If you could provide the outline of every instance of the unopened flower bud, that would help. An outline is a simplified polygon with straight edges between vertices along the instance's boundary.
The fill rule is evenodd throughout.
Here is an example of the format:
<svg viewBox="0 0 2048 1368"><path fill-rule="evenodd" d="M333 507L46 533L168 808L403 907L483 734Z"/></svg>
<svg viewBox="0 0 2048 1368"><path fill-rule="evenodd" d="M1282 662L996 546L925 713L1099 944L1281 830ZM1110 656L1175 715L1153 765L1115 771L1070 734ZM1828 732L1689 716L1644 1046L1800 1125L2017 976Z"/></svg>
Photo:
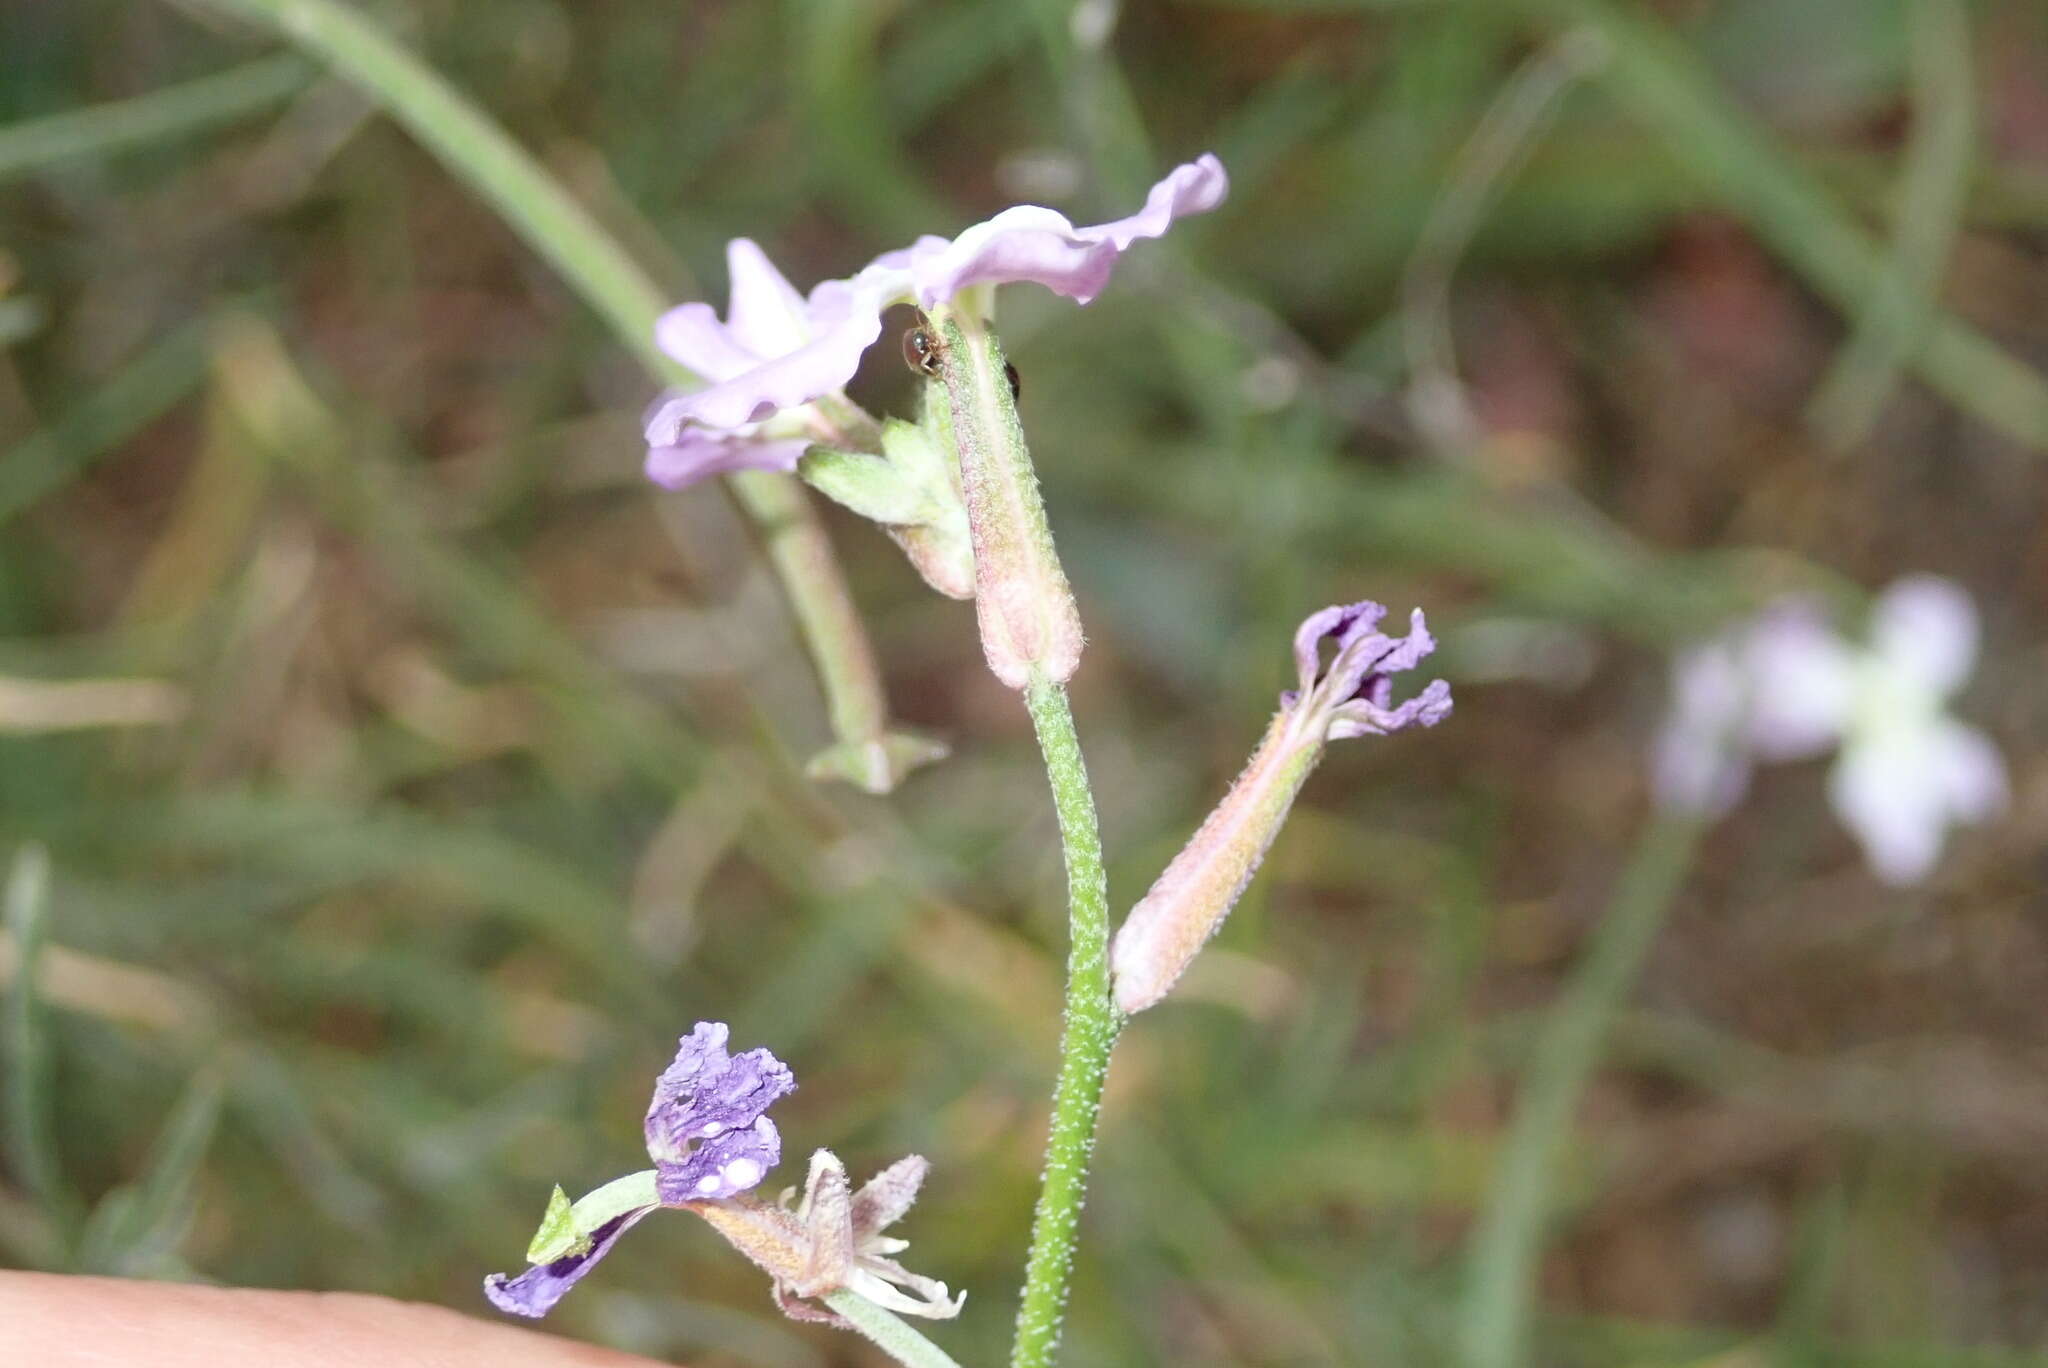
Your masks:
<svg viewBox="0 0 2048 1368"><path fill-rule="evenodd" d="M991 670L1007 685L1022 690L1036 673L1055 683L1068 679L1077 667L1083 642L1079 615L1053 543L999 343L985 327L948 315L939 329L934 365L945 387L972 545L977 616L985 655Z"/></svg>
<svg viewBox="0 0 2048 1368"><path fill-rule="evenodd" d="M1389 707L1393 675L1412 668L1435 647L1418 609L1406 638L1389 637L1375 630L1386 610L1376 603L1364 602L1327 608L1306 620L1294 639L1301 689L1287 693L1265 736L1233 786L1126 919L1111 947L1116 1006L1128 1015L1162 1000L1235 905L1278 833L1300 789L1330 740L1389 733L1411 725L1434 726L1452 711L1448 683L1437 679L1407 703ZM1320 662L1324 639L1334 639L1336 650L1327 668Z"/></svg>

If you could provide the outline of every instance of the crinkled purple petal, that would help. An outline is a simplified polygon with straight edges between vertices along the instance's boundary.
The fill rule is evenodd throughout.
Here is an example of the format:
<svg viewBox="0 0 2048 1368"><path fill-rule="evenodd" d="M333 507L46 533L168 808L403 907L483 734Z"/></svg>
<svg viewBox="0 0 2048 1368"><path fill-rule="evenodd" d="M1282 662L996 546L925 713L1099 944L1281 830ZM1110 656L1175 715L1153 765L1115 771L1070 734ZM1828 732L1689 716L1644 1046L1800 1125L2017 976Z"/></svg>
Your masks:
<svg viewBox="0 0 2048 1368"><path fill-rule="evenodd" d="M1327 607L1312 614L1301 625L1294 636L1294 655L1302 694L1311 690L1323 673L1321 651L1324 638L1336 637L1338 653L1361 632L1371 632L1388 611L1384 606L1370 600Z"/></svg>
<svg viewBox="0 0 2048 1368"><path fill-rule="evenodd" d="M658 1080L645 1123L647 1145L658 1171L658 1188L665 1201L713 1200L753 1187L780 1158L779 1134L763 1114L772 1103L796 1088L791 1071L763 1047L729 1056L724 1047L730 1031L723 1023L701 1022L682 1040L674 1061Z"/></svg>
<svg viewBox="0 0 2048 1368"><path fill-rule="evenodd" d="M1376 630L1388 611L1375 601L1360 601L1326 608L1309 616L1295 634L1294 649L1301 690L1282 693L1282 709L1308 707L1326 711L1325 739L1334 740L1370 734L1383 734L1413 725L1433 726L1448 716L1453 706L1447 682L1436 680L1399 707L1392 705L1393 676L1413 668L1436 648L1420 608L1411 613L1409 634L1394 638ZM1333 638L1337 647L1327 669L1320 659L1324 640Z"/></svg>
<svg viewBox="0 0 2048 1368"><path fill-rule="evenodd" d="M728 1199L757 1185L780 1160L780 1134L771 1119L763 1115L748 1126L701 1139L680 1162L656 1159L656 1189L665 1205Z"/></svg>
<svg viewBox="0 0 2048 1368"><path fill-rule="evenodd" d="M489 1300L502 1311L531 1318L543 1317L582 1276L607 1254L619 1237L645 1216L659 1207L649 1206L627 1212L593 1231L589 1247L581 1253L567 1255L547 1263L535 1265L519 1275L492 1274L484 1280L484 1291Z"/></svg>
<svg viewBox="0 0 2048 1368"><path fill-rule="evenodd" d="M1339 638L1340 646L1324 684L1332 699L1341 703L1359 698L1384 709L1391 695L1391 676L1411 669L1435 649L1436 642L1427 630L1422 611L1418 608L1411 612L1410 633L1398 639L1374 631L1379 614L1346 626Z"/></svg>
<svg viewBox="0 0 2048 1368"><path fill-rule="evenodd" d="M1137 240L1161 237L1177 218L1214 209L1228 193L1228 177L1215 155L1207 154L1177 168L1153 187L1142 210L1128 217L1092 227L1077 227L1056 211L1038 206L1016 206L968 229L951 241L923 239L909 251L909 267L916 300L928 308L972 285L1032 281L1086 304L1102 291L1121 253Z"/></svg>
<svg viewBox="0 0 2048 1368"><path fill-rule="evenodd" d="M707 478L748 469L792 472L810 444L800 439L777 439L684 426L671 444L650 447L644 464L645 473L652 482L670 489L679 489Z"/></svg>
<svg viewBox="0 0 2048 1368"><path fill-rule="evenodd" d="M1451 714L1453 703L1448 682L1440 679L1433 681L1414 697L1397 707L1387 708L1384 701L1361 697L1337 706L1325 736L1331 741L1366 735L1383 735L1414 725L1432 728Z"/></svg>

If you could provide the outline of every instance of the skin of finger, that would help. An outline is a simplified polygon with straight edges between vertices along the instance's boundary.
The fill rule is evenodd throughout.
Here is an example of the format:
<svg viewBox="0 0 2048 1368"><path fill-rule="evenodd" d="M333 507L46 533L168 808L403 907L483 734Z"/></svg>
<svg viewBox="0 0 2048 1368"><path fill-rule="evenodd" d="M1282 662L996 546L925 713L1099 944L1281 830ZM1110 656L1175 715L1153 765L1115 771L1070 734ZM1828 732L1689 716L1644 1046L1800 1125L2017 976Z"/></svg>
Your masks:
<svg viewBox="0 0 2048 1368"><path fill-rule="evenodd" d="M659 1368L652 1361L461 1315L445 1308L348 1293L259 1291L50 1274L0 1272L0 1362L67 1368L349 1368L403 1364L412 1368Z"/></svg>

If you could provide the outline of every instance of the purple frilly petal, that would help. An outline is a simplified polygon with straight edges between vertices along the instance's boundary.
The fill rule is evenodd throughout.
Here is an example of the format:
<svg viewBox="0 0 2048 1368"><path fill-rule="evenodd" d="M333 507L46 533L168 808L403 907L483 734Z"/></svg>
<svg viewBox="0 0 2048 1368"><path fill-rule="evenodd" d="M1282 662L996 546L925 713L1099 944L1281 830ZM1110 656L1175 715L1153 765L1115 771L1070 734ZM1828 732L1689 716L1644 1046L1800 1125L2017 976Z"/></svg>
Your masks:
<svg viewBox="0 0 2048 1368"><path fill-rule="evenodd" d="M786 435L759 436L749 425L842 389L857 371L862 355L880 336L884 308L909 291L904 268L877 263L850 280L827 280L801 297L754 242L736 238L727 249L732 294L724 321L705 302L686 303L665 313L656 324L656 340L662 350L709 382L703 389L666 396L649 411L644 423L650 479L673 488L738 469L792 469L805 444Z"/></svg>
<svg viewBox="0 0 2048 1368"><path fill-rule="evenodd" d="M907 260L917 303L928 308L972 285L1033 281L1086 305L1102 291L1121 253L1137 240L1161 237L1178 218L1215 209L1228 193L1228 177L1215 155L1207 154L1178 167L1152 188L1142 209L1128 217L1092 227L1077 227L1056 211L1038 206L1016 206L968 229L951 241L927 237L907 251Z"/></svg>
<svg viewBox="0 0 2048 1368"><path fill-rule="evenodd" d="M1326 736L1333 741L1365 735L1383 735L1414 725L1433 727L1449 716L1454 709L1448 681L1436 679L1405 703L1389 709L1384 698L1385 689L1375 689L1380 698L1362 697L1340 706L1334 712Z"/></svg>
<svg viewBox="0 0 2048 1368"><path fill-rule="evenodd" d="M1453 704L1448 682L1437 679L1400 706L1391 706L1393 675L1409 671L1436 648L1420 608L1412 611L1408 635L1392 638L1376 630L1388 610L1372 600L1322 609L1305 620L1295 635L1294 649L1301 690L1282 694L1282 707L1292 709L1308 698L1310 706L1327 709L1326 740L1388 733L1411 725L1434 726L1450 714ZM1327 639L1335 642L1335 653L1326 668L1321 661L1322 643Z"/></svg>
<svg viewBox="0 0 2048 1368"><path fill-rule="evenodd" d="M786 350L765 354L752 352L740 342L737 318L720 325L705 304L685 304L663 316L656 338L670 354L699 370L715 381L703 389L675 396L657 407L645 433L650 447L673 445L683 425L692 423L715 429L732 429L766 418L780 409L796 407L843 388L856 372L862 355L879 338L890 287L880 274L863 273L852 280L827 280L814 289L806 304L807 333L800 339L791 339Z"/></svg>
<svg viewBox="0 0 2048 1368"><path fill-rule="evenodd" d="M519 1275L492 1274L484 1280L484 1291L489 1300L502 1311L531 1318L543 1317L579 1279L603 1258L621 1235L657 1207L649 1206L626 1212L593 1231L588 1249L531 1267Z"/></svg>
<svg viewBox="0 0 2048 1368"><path fill-rule="evenodd" d="M798 438L763 438L744 432L727 432L687 426L679 431L672 444L650 447L643 467L649 480L668 489L680 489L707 478L750 469L792 472L810 444Z"/></svg>
<svg viewBox="0 0 2048 1368"><path fill-rule="evenodd" d="M700 1022L682 1042L674 1061L660 1077L645 1121L646 1141L658 1173L657 1189L666 1204L725 1199L755 1186L780 1159L780 1134L764 1113L772 1103L796 1088L791 1071L763 1047L729 1056L724 1047L730 1031L724 1023Z"/></svg>

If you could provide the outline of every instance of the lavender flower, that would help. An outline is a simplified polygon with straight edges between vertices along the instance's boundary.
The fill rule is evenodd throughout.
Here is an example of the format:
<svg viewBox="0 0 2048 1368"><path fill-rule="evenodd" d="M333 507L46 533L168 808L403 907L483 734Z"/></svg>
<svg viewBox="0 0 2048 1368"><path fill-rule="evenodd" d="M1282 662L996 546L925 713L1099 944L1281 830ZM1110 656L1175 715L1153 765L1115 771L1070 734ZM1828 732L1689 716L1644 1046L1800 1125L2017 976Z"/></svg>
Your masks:
<svg viewBox="0 0 2048 1368"><path fill-rule="evenodd" d="M1392 705L1392 677L1413 668L1435 648L1420 609L1414 611L1406 637L1390 637L1376 630L1387 609L1375 602L1330 607L1308 617L1296 634L1294 646L1300 689L1282 694L1280 710L1233 787L1131 912L1117 933L1111 950L1116 1006L1129 1015L1161 1000L1228 915L1275 839L1298 792L1330 741L1437 724L1453 710L1448 683L1436 679L1404 704ZM1335 645L1327 666L1322 659L1326 641Z"/></svg>
<svg viewBox="0 0 2048 1368"><path fill-rule="evenodd" d="M809 406L838 393L857 370L860 357L881 333L881 313L891 293L900 291L897 272L871 269L851 280L826 281L802 297L753 241L741 238L727 245L731 301L724 321L705 303L686 303L666 313L657 323L656 340L665 352L711 382L705 389L662 399L646 415L647 473L654 482L676 489L715 474L751 468L791 471L810 444L843 437L827 415Z"/></svg>
<svg viewBox="0 0 2048 1368"><path fill-rule="evenodd" d="M796 1088L791 1071L763 1047L729 1056L725 1048L730 1029L723 1023L701 1022L680 1043L676 1058L658 1079L645 1122L647 1146L656 1168L617 1179L572 1204L558 1187L527 1255L533 1267L516 1276L497 1274L485 1279L485 1293L500 1310L529 1317L541 1317L605 1254L626 1230L660 1206L693 1208L730 1199L756 1186L780 1158L780 1135L765 1112L772 1103Z"/></svg>
<svg viewBox="0 0 2048 1368"><path fill-rule="evenodd" d="M1947 716L1946 705L1967 676L1976 654L1978 632L1974 604L1958 585L1930 576L1911 576L1886 589L1875 604L1867 647L1843 641L1807 604L1779 604L1752 622L1681 655L1675 666L1673 705L1655 749L1654 776L1658 799L1669 808L1713 814L1724 811L1742 796L1753 761L1807 758L1839 747L1828 785L1829 800L1880 878L1895 885L1918 882L1932 870L1949 826L1986 820L2004 807L2008 788L2003 762L1987 737Z"/></svg>
<svg viewBox="0 0 2048 1368"><path fill-rule="evenodd" d="M801 296L752 241L737 238L727 248L732 292L724 321L706 303L685 303L662 317L656 335L663 350L711 382L705 389L665 398L649 412L645 425L650 479L674 489L716 473L748 468L793 469L809 444L846 447L843 388L856 372L861 356L880 336L882 312L895 303L912 302L929 309L970 288L1031 280L1086 304L1104 287L1121 253L1137 240L1160 237L1177 218L1214 209L1227 194L1228 178L1214 155L1205 155L1158 182L1137 214L1097 226L1077 227L1056 211L1038 206L1015 206L949 240L933 235L881 256L850 279L825 281Z"/></svg>

